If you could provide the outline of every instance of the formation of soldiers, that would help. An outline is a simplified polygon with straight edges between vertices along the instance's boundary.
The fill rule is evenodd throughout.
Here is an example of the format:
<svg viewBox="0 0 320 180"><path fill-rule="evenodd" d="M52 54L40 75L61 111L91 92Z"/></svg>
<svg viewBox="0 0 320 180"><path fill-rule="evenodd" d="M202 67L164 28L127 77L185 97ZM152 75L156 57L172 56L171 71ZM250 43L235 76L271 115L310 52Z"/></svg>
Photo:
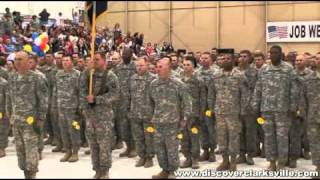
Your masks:
<svg viewBox="0 0 320 180"><path fill-rule="evenodd" d="M91 149L85 153L91 155L92 167L95 172L94 178L99 179L109 178L109 171L112 165L112 150L124 148L122 142L126 143L126 148L119 157L140 157L134 166L148 168L153 166L153 159L156 155L162 171L151 178L175 178L174 172L179 168L200 168L199 161L216 162L216 154L221 154L223 160L215 170L219 171L228 170L237 171L237 164L244 163L254 165L254 157L261 156L270 162L269 170L274 171L283 169L287 166L297 168L297 160L302 155L307 159L311 158L316 170L320 172L320 149L319 136L320 114L318 110L320 99L320 54L315 63L317 68L311 70L307 66L305 56L297 55L295 67L283 60L281 46L273 46L270 50L270 62L266 62L263 53L252 54L247 50L242 50L236 67L234 54L224 53L213 55L208 52L201 52L199 62L192 56L179 57L175 54L165 55L155 60L155 68L148 56L137 57L134 61L131 49L124 49L121 55L116 51L107 56L100 52L95 53L94 59L59 54L55 56L48 54L44 59L22 52L16 52L14 61L15 71L8 72L4 67L0 67L0 157L5 156L5 149L8 145L8 133L12 126L18 159L19 168L24 171L26 178L35 178L44 146L48 144L56 146L52 151L65 153L60 162L75 162L79 160L78 153L79 149L88 145ZM180 162L179 149L181 144L180 150L187 160ZM47 142L43 139L49 135ZM196 66L197 61L201 66Z"/></svg>

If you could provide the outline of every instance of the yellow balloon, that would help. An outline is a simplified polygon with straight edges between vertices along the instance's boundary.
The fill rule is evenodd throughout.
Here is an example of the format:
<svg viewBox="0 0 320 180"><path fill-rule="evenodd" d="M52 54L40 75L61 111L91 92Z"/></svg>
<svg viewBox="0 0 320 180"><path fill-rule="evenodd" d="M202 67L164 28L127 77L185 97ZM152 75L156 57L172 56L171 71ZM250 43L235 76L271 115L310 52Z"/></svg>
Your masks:
<svg viewBox="0 0 320 180"><path fill-rule="evenodd" d="M261 117L260 116L257 120L258 124L262 124L261 125L265 123L265 119L264 119Z"/></svg>
<svg viewBox="0 0 320 180"><path fill-rule="evenodd" d="M191 130L192 134L198 134L198 129L196 127L192 127Z"/></svg>
<svg viewBox="0 0 320 180"><path fill-rule="evenodd" d="M207 117L211 117L212 116L212 112L209 110L208 109L205 113Z"/></svg>
<svg viewBox="0 0 320 180"><path fill-rule="evenodd" d="M30 125L32 125L34 122L34 118L31 116L30 115L27 119L27 123Z"/></svg>
<svg viewBox="0 0 320 180"><path fill-rule="evenodd" d="M3 117L3 114L4 113L0 112L0 121Z"/></svg>
<svg viewBox="0 0 320 180"><path fill-rule="evenodd" d="M32 52L32 48L31 45L27 44L23 46L23 50L29 53Z"/></svg>
<svg viewBox="0 0 320 180"><path fill-rule="evenodd" d="M181 133L180 132L177 136L177 138L181 140L182 138L183 140L183 134Z"/></svg>
<svg viewBox="0 0 320 180"><path fill-rule="evenodd" d="M45 54L50 48L50 47L47 43L44 50Z"/></svg>
<svg viewBox="0 0 320 180"><path fill-rule="evenodd" d="M45 34L43 33L38 37L41 39L45 38Z"/></svg>
<svg viewBox="0 0 320 180"><path fill-rule="evenodd" d="M147 127L146 131L150 133L153 133L154 132L154 128L150 126L148 127Z"/></svg>

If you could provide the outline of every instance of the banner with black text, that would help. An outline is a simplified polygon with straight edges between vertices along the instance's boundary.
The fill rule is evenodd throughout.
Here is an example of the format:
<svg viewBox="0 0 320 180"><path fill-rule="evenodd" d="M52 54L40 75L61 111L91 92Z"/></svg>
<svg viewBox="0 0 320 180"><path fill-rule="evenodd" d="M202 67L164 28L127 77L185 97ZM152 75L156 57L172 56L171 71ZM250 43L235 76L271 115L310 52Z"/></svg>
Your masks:
<svg viewBox="0 0 320 180"><path fill-rule="evenodd" d="M267 22L266 29L266 42L320 42L320 21L291 21L287 22Z"/></svg>

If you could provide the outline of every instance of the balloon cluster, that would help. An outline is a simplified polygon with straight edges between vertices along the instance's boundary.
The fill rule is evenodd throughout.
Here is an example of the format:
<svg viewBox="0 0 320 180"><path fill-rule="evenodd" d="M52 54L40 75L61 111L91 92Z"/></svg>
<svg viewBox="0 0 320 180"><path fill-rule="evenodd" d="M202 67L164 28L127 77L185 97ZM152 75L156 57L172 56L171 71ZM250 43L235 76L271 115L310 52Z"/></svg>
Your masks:
<svg viewBox="0 0 320 180"><path fill-rule="evenodd" d="M41 57L45 56L45 54L50 48L48 44L47 44L49 40L48 35L47 33L43 33L40 35L36 32L35 31L32 35L32 39L33 41L32 46L29 44L24 45L23 48L25 51L30 53L33 52L37 54L37 55Z"/></svg>

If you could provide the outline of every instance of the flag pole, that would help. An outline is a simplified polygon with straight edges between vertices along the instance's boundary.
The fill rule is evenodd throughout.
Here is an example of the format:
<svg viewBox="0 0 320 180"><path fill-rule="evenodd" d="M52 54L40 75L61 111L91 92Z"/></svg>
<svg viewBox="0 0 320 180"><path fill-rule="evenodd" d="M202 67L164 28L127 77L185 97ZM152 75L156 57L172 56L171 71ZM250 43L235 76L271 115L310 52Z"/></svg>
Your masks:
<svg viewBox="0 0 320 180"><path fill-rule="evenodd" d="M91 41L91 60L95 59L94 58L95 45L96 33L96 1L93 1L93 10L92 21L92 25L91 29L92 28L91 32L92 36ZM93 87L93 77L94 69L91 69L90 72L89 89L89 95L92 95Z"/></svg>

